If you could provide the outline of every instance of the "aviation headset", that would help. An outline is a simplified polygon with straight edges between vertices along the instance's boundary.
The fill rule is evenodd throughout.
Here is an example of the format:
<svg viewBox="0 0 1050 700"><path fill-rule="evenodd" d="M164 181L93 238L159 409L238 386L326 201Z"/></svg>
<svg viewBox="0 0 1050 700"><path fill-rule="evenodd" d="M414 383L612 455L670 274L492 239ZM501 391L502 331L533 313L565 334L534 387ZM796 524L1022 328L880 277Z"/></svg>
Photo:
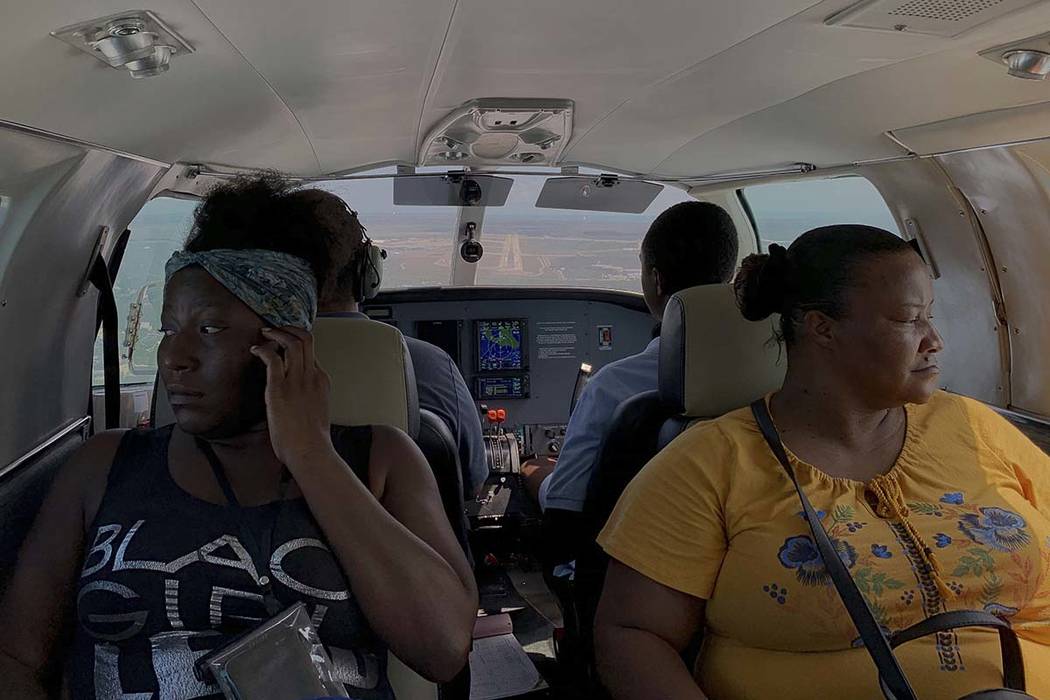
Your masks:
<svg viewBox="0 0 1050 700"><path fill-rule="evenodd" d="M361 302L375 297L381 289L384 261L387 256L387 252L375 245L365 233L362 226L363 245L351 264L356 266L354 273L356 282L354 293L356 301Z"/></svg>
<svg viewBox="0 0 1050 700"><path fill-rule="evenodd" d="M387 252L374 244L367 234L365 227L359 222L357 213L343 199L339 198L348 212L360 228L362 237L362 245L351 261L355 283L353 293L355 300L359 303L375 297L380 290L382 282L384 261L387 256Z"/></svg>

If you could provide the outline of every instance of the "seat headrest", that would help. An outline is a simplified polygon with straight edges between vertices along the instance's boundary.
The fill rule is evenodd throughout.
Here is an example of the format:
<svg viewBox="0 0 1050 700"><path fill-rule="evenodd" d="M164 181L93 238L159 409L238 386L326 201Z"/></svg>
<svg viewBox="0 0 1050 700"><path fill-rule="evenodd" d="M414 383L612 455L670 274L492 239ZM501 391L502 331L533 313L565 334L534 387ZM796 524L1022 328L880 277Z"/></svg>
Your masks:
<svg viewBox="0 0 1050 700"><path fill-rule="evenodd" d="M416 440L419 432L419 407L415 376L406 344L399 330L387 324L366 319L320 317L314 323L315 353L319 364L331 376L330 417L333 424L346 426L380 424L395 426Z"/></svg>
<svg viewBox="0 0 1050 700"><path fill-rule="evenodd" d="M754 400L780 387L784 377L786 362L773 338L773 326L770 321L752 322L745 320L738 309L732 285L717 284L694 287L675 293L668 302L662 319L659 364L659 389L662 401L686 416L701 418L713 418L747 405Z"/></svg>

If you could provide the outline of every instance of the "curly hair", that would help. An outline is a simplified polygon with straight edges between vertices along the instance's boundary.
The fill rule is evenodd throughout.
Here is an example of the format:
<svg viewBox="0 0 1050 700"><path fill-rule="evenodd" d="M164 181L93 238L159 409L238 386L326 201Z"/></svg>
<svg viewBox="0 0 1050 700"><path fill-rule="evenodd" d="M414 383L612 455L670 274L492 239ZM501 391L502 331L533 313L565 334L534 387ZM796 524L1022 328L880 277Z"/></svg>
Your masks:
<svg viewBox="0 0 1050 700"><path fill-rule="evenodd" d="M193 226L184 245L186 251L197 252L218 249L265 249L298 256L308 263L316 276L319 289L326 285L333 266L329 246L315 206L295 194L301 191L274 170L265 173L239 177L213 188L195 210Z"/></svg>

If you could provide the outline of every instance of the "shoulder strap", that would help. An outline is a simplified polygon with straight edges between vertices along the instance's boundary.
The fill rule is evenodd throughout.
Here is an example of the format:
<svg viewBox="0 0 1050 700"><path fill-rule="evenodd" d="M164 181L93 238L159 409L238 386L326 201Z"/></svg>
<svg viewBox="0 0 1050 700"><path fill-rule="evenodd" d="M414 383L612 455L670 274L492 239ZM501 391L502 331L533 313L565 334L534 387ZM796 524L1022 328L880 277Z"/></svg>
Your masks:
<svg viewBox="0 0 1050 700"><path fill-rule="evenodd" d="M262 533L265 541L261 542L256 536L253 527L246 520L246 515L234 491L222 464L211 445L204 439L197 437L194 441L199 450L203 453L208 462L229 506L233 508L243 545L247 548L260 578L259 582L263 590L264 605L270 615L275 615L279 610L279 604L272 591L272 582L269 575L269 563L274 531L285 507L284 497L289 475L286 469L282 470L281 483L277 509L274 519Z"/></svg>
<svg viewBox="0 0 1050 700"><path fill-rule="evenodd" d="M891 700L917 700L916 696L892 651L890 644L864 598L835 549L819 518L799 485L767 407L764 399L760 399L751 404L751 410L766 441L797 490L804 512L827 571L834 584L878 671L884 694Z"/></svg>

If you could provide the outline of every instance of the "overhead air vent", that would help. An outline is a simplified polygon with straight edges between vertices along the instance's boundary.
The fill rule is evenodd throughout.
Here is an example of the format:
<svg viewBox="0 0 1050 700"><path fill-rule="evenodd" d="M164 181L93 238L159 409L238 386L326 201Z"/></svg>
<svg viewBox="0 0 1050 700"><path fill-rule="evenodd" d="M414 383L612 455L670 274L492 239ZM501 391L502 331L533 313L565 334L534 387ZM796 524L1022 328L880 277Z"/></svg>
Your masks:
<svg viewBox="0 0 1050 700"><path fill-rule="evenodd" d="M861 0L861 1L830 17L824 22L828 25L867 29L916 33L950 38L1022 8L1035 4L1041 0Z"/></svg>
<svg viewBox="0 0 1050 700"><path fill-rule="evenodd" d="M572 133L574 103L570 100L551 100L516 98L485 98L471 101L453 111L433 128L422 143L418 161L419 165L442 165L454 163L459 167L466 166L530 165L547 166L557 164Z"/></svg>

